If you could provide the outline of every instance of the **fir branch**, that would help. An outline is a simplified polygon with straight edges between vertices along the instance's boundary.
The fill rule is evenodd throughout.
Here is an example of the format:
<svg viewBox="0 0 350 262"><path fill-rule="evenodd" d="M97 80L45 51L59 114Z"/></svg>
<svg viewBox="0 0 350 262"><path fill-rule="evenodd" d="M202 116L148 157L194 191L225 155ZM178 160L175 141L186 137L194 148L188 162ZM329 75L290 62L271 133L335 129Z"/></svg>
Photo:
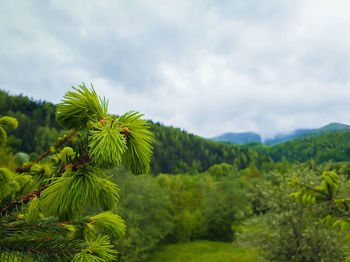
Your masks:
<svg viewBox="0 0 350 262"><path fill-rule="evenodd" d="M27 203L32 199L36 197L40 197L42 191L46 189L48 186L47 184L39 189L35 190L32 192L15 200L14 200L0 208L0 215L4 215L6 213L10 212L14 209L17 208L22 205ZM65 172L68 167L72 168L72 171L78 171L87 163L91 161L88 154L84 154L79 160L79 161L74 164L67 165L61 172Z"/></svg>
<svg viewBox="0 0 350 262"><path fill-rule="evenodd" d="M23 252L28 253L26 252L37 253L44 253L53 254L53 253L61 255L65 253L74 253L74 254L78 253L82 251L81 249L76 250L62 249L41 249L33 248L13 247L10 246L2 248L11 251L16 251ZM42 239L37 239L37 241L44 241L53 240L49 238L44 238Z"/></svg>
<svg viewBox="0 0 350 262"><path fill-rule="evenodd" d="M0 146L5 146L5 145L7 141L7 134L5 130L4 130L2 126L4 126L11 130L13 130L17 128L18 124L18 120L12 117L5 116L0 118Z"/></svg>
<svg viewBox="0 0 350 262"><path fill-rule="evenodd" d="M90 166L84 166L84 168L76 172L72 172L70 168L60 177L52 183L50 185L42 194L41 207L42 209L47 211L47 213L57 216L62 220L72 219L80 216L82 212L88 205L99 206L104 210L108 210L114 207L119 198L118 189L115 184L106 179L101 178L97 174L97 170Z"/></svg>
<svg viewBox="0 0 350 262"><path fill-rule="evenodd" d="M12 131L13 130L17 128L18 126L18 122L16 118L7 116L4 116L0 118L0 126L2 126L2 125L6 127Z"/></svg>
<svg viewBox="0 0 350 262"><path fill-rule="evenodd" d="M87 240L88 242L88 246L86 249L79 253L74 257L73 262L94 261L108 262L115 261L117 252L110 243L110 241L108 236L103 236L99 235L95 240Z"/></svg>
<svg viewBox="0 0 350 262"><path fill-rule="evenodd" d="M50 222L52 223L46 223L41 221L39 224L30 225L26 223L22 219L11 223L1 226L0 239L8 238L7 239L23 239L46 238L52 238L54 235L54 238L61 237L65 237L70 231L66 228L66 224L58 223Z"/></svg>
<svg viewBox="0 0 350 262"><path fill-rule="evenodd" d="M74 91L67 92L64 96L64 98L61 103L57 105L56 118L57 122L62 126L67 129L74 129L78 130L86 128L89 121L96 121L103 118L103 117L107 116L108 101L97 96L97 95L92 85L90 90L83 84L77 88L73 87Z"/></svg>
<svg viewBox="0 0 350 262"><path fill-rule="evenodd" d="M6 146L5 145L7 141L7 134L5 130L1 127L0 128L0 147Z"/></svg>
<svg viewBox="0 0 350 262"><path fill-rule="evenodd" d="M56 239L48 238L37 238L35 239L31 239L29 240L25 239L9 241L4 242L0 241L0 254L3 252L19 252L23 254L30 254L34 261L51 261L51 259L57 256L64 257L71 260L77 253L83 252L84 248L88 246L86 242L82 240L66 240L63 238L54 238Z"/></svg>
<svg viewBox="0 0 350 262"><path fill-rule="evenodd" d="M149 124L144 120L140 119L143 115L137 112L131 111L121 116L118 120L121 124L122 128L123 129L121 133L126 138L127 144L126 143L127 148L126 152L122 155L122 164L135 174L141 174L149 172L150 167L149 165L151 160L152 154L152 144L154 140L152 132L149 131Z"/></svg>
<svg viewBox="0 0 350 262"><path fill-rule="evenodd" d="M104 212L90 218L90 222L91 224L95 224L97 228L100 232L104 234L108 234L113 240L116 240L122 238L125 234L126 227L125 225L125 221L119 216L110 212Z"/></svg>
<svg viewBox="0 0 350 262"><path fill-rule="evenodd" d="M74 164L71 165L73 173L75 171L77 171L81 170L84 166L85 165L91 161L90 157L88 153L83 154L80 158L79 161Z"/></svg>
<svg viewBox="0 0 350 262"><path fill-rule="evenodd" d="M30 259L36 261L114 261L117 253L108 235L114 240L122 237L125 233L125 223L119 216L110 212L102 213L93 217L80 217L87 206L98 207L105 211L110 210L115 207L119 197L117 185L101 174L101 170L96 167L111 168L118 165L122 162L137 175L149 171L149 163L151 158L153 137L147 122L140 119L141 115L136 112L129 112L119 118L107 114L108 101L97 96L93 86L90 90L84 84L70 92L66 93L61 103L57 106L56 119L60 125L67 129L74 129L70 134L58 139L57 143L31 163L16 169L16 173L0 172L0 178L4 183L11 184L11 188L5 193L5 185L2 193L5 197L0 205L6 204L0 208L0 260L13 261ZM80 150L76 153L70 147L61 151L62 147L77 134L77 130L85 130L87 137L82 141ZM51 154L61 152L48 166L39 162ZM0 119L0 124L6 125L10 128L15 128L16 124L11 118ZM29 180L34 184L30 186L39 189L14 200L15 193L19 196L28 190ZM6 133L0 126L0 143L6 140ZM89 228L92 234L85 234L85 228ZM14 213L19 209L23 209L24 213ZM32 176L21 174L30 171ZM41 187L41 182L49 185ZM43 218L43 214L53 216ZM53 169L54 163L58 165Z"/></svg>
<svg viewBox="0 0 350 262"><path fill-rule="evenodd" d="M31 163L31 164L24 167L20 167L16 168L15 172L20 173L29 172L32 166L36 163L37 163L46 157L51 153L52 153L52 149L51 148L41 155ZM55 150L60 148L65 144L70 141L73 137L77 135L78 132L76 130L72 130L67 136L60 140L53 146Z"/></svg>
<svg viewBox="0 0 350 262"><path fill-rule="evenodd" d="M2 207L1 207L0 211L0 215L3 215L10 212L16 208L17 208L22 205L27 203L32 199L36 197L40 197L41 194L43 190L44 190L49 186L43 186L43 187L32 192L15 200L14 200Z"/></svg>
<svg viewBox="0 0 350 262"><path fill-rule="evenodd" d="M126 149L126 143L125 139L121 133L122 129L117 125L113 125L109 119L106 119L107 123L102 122L96 122L94 130L90 131L89 140L89 154L91 158L93 163L95 163L99 166L105 168L112 168L119 165L122 159L122 155Z"/></svg>

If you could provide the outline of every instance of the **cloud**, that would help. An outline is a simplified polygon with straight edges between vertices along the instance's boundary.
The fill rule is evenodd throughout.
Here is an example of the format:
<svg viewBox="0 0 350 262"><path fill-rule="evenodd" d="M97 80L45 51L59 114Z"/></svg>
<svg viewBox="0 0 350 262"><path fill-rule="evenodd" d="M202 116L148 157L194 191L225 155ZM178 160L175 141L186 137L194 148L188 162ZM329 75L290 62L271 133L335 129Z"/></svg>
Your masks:
<svg viewBox="0 0 350 262"><path fill-rule="evenodd" d="M22 0L4 1L0 6L0 36L2 40L0 52L0 87L15 94L20 93L57 103L72 84L93 83L98 93L110 99L110 108L113 113L121 113L130 110L138 110L151 119L182 128L198 135L209 137L225 132L255 131L266 137L281 132L287 132L300 127L318 127L334 121L348 123L350 91L349 87L350 55L348 49L350 42L348 31L350 20L347 11L350 4L346 1L251 1L198 1L106 1L52 1L32 2Z"/></svg>

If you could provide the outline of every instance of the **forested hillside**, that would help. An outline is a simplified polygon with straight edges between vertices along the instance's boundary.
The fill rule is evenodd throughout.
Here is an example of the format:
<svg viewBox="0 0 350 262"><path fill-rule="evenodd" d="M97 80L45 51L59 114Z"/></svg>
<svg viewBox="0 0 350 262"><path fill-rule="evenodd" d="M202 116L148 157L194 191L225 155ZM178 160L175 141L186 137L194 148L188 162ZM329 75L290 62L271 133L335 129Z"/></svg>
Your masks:
<svg viewBox="0 0 350 262"><path fill-rule="evenodd" d="M201 172L207 170L210 166L224 162L235 166L239 170L251 166L264 169L269 167L272 162L268 157L256 153L247 149L243 149L238 146L215 142L206 140L202 138L188 133L177 128L170 127L166 127L156 122L151 128L156 138L151 166L154 173L193 173L198 171Z"/></svg>
<svg viewBox="0 0 350 262"><path fill-rule="evenodd" d="M313 158L318 163L323 163L331 160L334 161L350 161L350 131L344 131L340 132L334 132L302 138L296 139L272 146L268 146L257 143L251 143L244 146L261 154L265 154L271 157L274 161L278 162L285 158L291 162L305 162Z"/></svg>
<svg viewBox="0 0 350 262"><path fill-rule="evenodd" d="M188 133L177 128L165 126L159 123L154 123L150 121L151 125L151 129L154 134L155 139L151 169L152 173L156 174L163 173L195 173L204 171L214 164L227 163L233 165L239 170L243 169L249 166L259 168L268 169L272 162L270 158L256 153L247 149L242 149L235 145L229 145L206 140L202 138ZM0 90L0 116L6 115L14 117L18 119L19 124L16 130L9 132L9 146L13 148L15 152L24 152L32 154L32 158L48 149L50 145L54 144L58 137L66 132L55 122L55 105L47 102L40 101L36 101L25 96L11 96L7 93Z"/></svg>
<svg viewBox="0 0 350 262"><path fill-rule="evenodd" d="M5 115L15 117L18 121L20 127L14 130L9 133L8 144L17 151L20 151L30 153L35 152L38 154L46 150L48 146L55 142L62 128L57 123L55 119L55 106L50 103L42 101L36 101L25 96L20 95L18 96L10 96L7 92L0 90L0 115L3 116Z"/></svg>

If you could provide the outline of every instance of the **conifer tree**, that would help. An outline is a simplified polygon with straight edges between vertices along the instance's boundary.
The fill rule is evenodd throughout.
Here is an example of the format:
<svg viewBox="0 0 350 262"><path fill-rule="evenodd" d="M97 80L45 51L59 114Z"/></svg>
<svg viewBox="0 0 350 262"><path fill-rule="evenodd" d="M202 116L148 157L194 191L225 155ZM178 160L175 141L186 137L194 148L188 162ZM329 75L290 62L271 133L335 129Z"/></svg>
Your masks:
<svg viewBox="0 0 350 262"><path fill-rule="evenodd" d="M117 252L114 248L113 241L124 236L126 227L122 218L115 214L116 206L119 197L117 185L111 182L102 170L114 168L122 164L135 174L148 173L151 158L153 137L147 122L141 119L142 115L132 111L120 116L108 114L108 101L97 96L93 86L89 89L83 84L64 95L63 99L57 107L56 120L63 128L73 130L67 135L58 139L57 143L37 159L14 170L4 167L0 168L0 261L113 261ZM6 131L17 128L17 120L7 116L0 118L0 145L5 146L7 135ZM100 210L90 215L89 210Z"/></svg>

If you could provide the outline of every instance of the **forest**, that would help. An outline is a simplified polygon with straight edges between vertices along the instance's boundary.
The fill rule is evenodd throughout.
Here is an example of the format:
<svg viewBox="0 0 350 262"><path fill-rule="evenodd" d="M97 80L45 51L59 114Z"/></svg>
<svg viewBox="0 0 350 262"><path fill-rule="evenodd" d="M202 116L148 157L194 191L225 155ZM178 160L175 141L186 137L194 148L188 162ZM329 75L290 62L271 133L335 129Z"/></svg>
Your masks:
<svg viewBox="0 0 350 262"><path fill-rule="evenodd" d="M201 261L268 261L323 262L350 261L350 195L350 131L328 133L294 140L272 146L251 143L241 146L210 141L180 129L153 122L135 111L120 115L109 115L103 99L99 100L93 89L82 86L66 94L59 106L21 96L12 96L0 89L0 261ZM198 258L202 252L212 252L204 258ZM196 251L196 244L204 247ZM215 244L215 251L210 251Z"/></svg>

